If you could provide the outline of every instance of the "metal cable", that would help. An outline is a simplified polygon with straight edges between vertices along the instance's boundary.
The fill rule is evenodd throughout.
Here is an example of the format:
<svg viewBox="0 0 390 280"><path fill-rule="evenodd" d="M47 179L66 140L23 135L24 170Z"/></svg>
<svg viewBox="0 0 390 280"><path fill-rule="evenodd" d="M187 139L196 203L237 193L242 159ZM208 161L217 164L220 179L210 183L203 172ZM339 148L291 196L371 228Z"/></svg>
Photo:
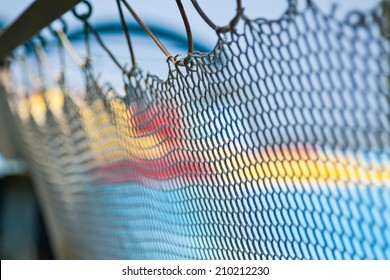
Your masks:
<svg viewBox="0 0 390 280"><path fill-rule="evenodd" d="M134 53L130 35L127 25L125 20L120 2L122 0L116 0L119 13L122 26L127 41L128 47L130 54L132 64L133 68L136 64L136 61Z"/></svg>

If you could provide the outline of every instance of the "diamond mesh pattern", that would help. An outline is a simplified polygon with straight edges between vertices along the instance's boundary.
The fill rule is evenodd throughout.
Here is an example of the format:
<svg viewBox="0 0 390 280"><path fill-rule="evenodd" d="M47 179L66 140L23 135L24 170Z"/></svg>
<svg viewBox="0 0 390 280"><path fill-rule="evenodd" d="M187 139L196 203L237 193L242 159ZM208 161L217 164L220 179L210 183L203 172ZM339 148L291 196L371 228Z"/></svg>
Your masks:
<svg viewBox="0 0 390 280"><path fill-rule="evenodd" d="M58 88L50 89L42 93L30 93L27 98L9 99L28 150L28 158L50 229L57 256L61 258L200 259L390 259L390 116L388 83L389 67L389 46L378 25L370 15L355 14L360 21L355 24L352 20L343 22L321 12L313 5L295 14L287 13L278 21L251 20L242 15L235 32L221 35L215 49L209 53L192 53L188 69L172 66L167 80L163 81L138 69L126 81L124 98L112 91L105 92L94 78L92 68L85 68L86 98Z"/></svg>

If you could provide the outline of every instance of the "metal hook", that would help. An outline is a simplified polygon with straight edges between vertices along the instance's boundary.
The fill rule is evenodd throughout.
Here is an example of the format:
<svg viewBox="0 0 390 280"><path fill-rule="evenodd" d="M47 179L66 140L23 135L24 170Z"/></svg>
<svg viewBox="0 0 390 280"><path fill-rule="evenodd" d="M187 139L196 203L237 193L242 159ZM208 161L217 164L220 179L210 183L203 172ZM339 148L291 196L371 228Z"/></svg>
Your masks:
<svg viewBox="0 0 390 280"><path fill-rule="evenodd" d="M102 39L97 32L90 24L86 19L85 23L92 33L96 39L98 43L109 56L118 67L124 74L127 74L127 72L125 69L119 62L113 54L104 43Z"/></svg>
<svg viewBox="0 0 390 280"><path fill-rule="evenodd" d="M36 53L38 56L40 62L46 70L46 71L51 77L54 81L59 82L61 78L61 74L57 75L55 70L54 69L51 65L45 49L46 42L44 38L41 34L39 34L35 36L39 39L40 43L39 45L35 44L34 43L34 48Z"/></svg>
<svg viewBox="0 0 390 280"><path fill-rule="evenodd" d="M236 16L232 19L228 25L224 26L221 27L215 24L205 13L200 6L196 0L191 0L192 3L194 7L198 13L209 26L218 33L224 33L235 30L234 29L234 28L238 22L239 19L242 15L243 11L242 2L241 0L237 0L237 6L236 10L237 12Z"/></svg>
<svg viewBox="0 0 390 280"><path fill-rule="evenodd" d="M71 10L75 17L79 19L84 22L84 33L86 49L87 50L85 63L85 67L89 67L90 64L91 50L89 38L89 29L88 18L91 16L92 12L92 6L90 2L86 0L82 0L84 1L79 2L85 4L87 8L87 11L81 14L77 12L76 7L75 7Z"/></svg>
<svg viewBox="0 0 390 280"><path fill-rule="evenodd" d="M363 27L367 24L365 15L361 12L359 11L351 11L346 17L345 21L348 25L349 24L354 27Z"/></svg>
<svg viewBox="0 0 390 280"><path fill-rule="evenodd" d="M181 14L185 27L187 36L188 44L188 53L192 53L194 51L194 47L192 34L188 18L187 17L185 10L182 4L181 0L176 0L177 5Z"/></svg>
<svg viewBox="0 0 390 280"><path fill-rule="evenodd" d="M104 43L102 39L94 28L89 22L88 19L91 15L92 11L92 6L89 2L85 0L81 2L86 4L88 9L85 13L81 14L77 13L76 8L73 9L73 14L79 19L84 22L84 26L85 40L87 47L87 57L85 62L82 66L86 71L89 67L90 63L90 52L89 35L89 31L91 32L96 39L98 43L109 56L122 72L124 74L129 74L126 70L119 62L113 54Z"/></svg>
<svg viewBox="0 0 390 280"><path fill-rule="evenodd" d="M65 65L64 46L60 37L59 33L66 34L68 30L68 27L66 21L62 18L61 17L57 19L61 22L61 27L57 29L54 28L52 22L48 27L48 28L50 32L58 41L58 47L60 63L60 67L61 67L59 75L58 80L59 85L63 88L65 87Z"/></svg>
<svg viewBox="0 0 390 280"><path fill-rule="evenodd" d="M154 34L149 28L137 14L131 7L127 2L126 0L121 0L127 9L131 14L137 22L151 38L165 55L171 61L176 64L175 58L170 53L165 47L162 43ZM178 65L184 65L182 60L181 63L179 61Z"/></svg>
<svg viewBox="0 0 390 280"><path fill-rule="evenodd" d="M74 49L70 41L66 35L62 30L58 30L57 33L62 45L63 45L71 58L74 62L76 64L81 67L85 67L85 63L83 59L79 57L79 56L75 50Z"/></svg>
<svg viewBox="0 0 390 280"><path fill-rule="evenodd" d="M38 34L27 43L31 45L33 52L34 50L34 58L36 59L36 63L38 74L36 80L37 84L36 85L40 90L44 91L44 80L43 82L44 77L42 67L42 62L40 54L41 54L44 47L43 46L45 40L44 39L40 34ZM39 43L33 41L36 37L39 41Z"/></svg>
<svg viewBox="0 0 390 280"><path fill-rule="evenodd" d="M29 40L22 44L23 50L20 54L16 55L14 54L13 58L20 63L21 68L20 69L25 72L24 73L23 77L25 77L25 81L30 85L36 88L39 88L40 86L38 75L33 71L32 70L29 63L27 63L27 54L30 54L31 51L33 51L34 47L33 43Z"/></svg>

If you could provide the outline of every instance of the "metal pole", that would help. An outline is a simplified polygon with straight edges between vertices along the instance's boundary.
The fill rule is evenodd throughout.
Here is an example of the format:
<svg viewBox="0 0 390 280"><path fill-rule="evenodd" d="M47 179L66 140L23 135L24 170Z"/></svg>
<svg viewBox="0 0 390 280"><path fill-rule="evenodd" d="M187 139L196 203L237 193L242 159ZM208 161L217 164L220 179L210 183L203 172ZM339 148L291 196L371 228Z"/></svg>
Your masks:
<svg viewBox="0 0 390 280"><path fill-rule="evenodd" d="M53 21L72 8L80 2L80 0L37 0L28 8L11 24L2 32L0 34L0 58L4 57L10 53L19 45L28 40L41 30L47 26Z"/></svg>

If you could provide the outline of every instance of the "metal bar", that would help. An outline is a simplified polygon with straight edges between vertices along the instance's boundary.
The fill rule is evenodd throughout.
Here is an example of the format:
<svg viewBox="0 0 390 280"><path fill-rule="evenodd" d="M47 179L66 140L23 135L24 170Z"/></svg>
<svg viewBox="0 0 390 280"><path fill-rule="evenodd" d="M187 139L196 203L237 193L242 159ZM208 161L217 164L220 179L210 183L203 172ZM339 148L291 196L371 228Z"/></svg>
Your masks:
<svg viewBox="0 0 390 280"><path fill-rule="evenodd" d="M11 52L19 45L28 40L42 29L49 25L53 21L72 8L82 0L37 0L29 6L19 17L2 32L0 34L0 58L2 58Z"/></svg>

